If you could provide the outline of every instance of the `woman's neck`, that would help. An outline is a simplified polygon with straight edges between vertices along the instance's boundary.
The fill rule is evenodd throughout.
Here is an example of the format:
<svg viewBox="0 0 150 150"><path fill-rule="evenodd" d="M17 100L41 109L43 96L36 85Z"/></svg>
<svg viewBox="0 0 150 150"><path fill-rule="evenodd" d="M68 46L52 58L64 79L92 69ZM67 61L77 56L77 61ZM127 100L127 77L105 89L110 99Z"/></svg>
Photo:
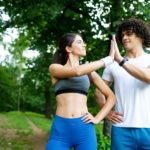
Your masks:
<svg viewBox="0 0 150 150"><path fill-rule="evenodd" d="M69 66L79 66L79 57L76 57L72 55L69 55L66 65Z"/></svg>

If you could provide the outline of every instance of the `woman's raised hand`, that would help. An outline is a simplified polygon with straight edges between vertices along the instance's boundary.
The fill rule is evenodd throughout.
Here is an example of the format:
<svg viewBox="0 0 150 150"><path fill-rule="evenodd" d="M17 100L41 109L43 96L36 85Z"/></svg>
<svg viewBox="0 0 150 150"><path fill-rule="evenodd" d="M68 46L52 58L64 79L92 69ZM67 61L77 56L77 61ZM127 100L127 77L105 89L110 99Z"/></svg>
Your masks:
<svg viewBox="0 0 150 150"><path fill-rule="evenodd" d="M115 41L111 40L111 44L110 49L109 56L111 56L114 61L115 51L114 42Z"/></svg>
<svg viewBox="0 0 150 150"><path fill-rule="evenodd" d="M114 56L114 60L117 60L115 61L120 62L123 58L120 53L119 50L116 40L115 35L114 36L113 34L112 39L114 43L114 49L115 53Z"/></svg>

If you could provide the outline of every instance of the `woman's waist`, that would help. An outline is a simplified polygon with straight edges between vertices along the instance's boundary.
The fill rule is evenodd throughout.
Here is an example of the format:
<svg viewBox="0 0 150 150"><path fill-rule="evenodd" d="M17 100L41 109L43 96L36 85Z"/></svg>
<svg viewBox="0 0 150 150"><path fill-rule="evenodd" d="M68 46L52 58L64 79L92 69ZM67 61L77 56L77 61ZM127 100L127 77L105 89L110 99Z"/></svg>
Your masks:
<svg viewBox="0 0 150 150"><path fill-rule="evenodd" d="M61 95L56 97L57 105L57 107L61 107L61 108L63 107L66 108L64 107L69 108L76 108L83 107L87 107L87 98L86 96L74 94L75 95L69 94L65 95Z"/></svg>
<svg viewBox="0 0 150 150"><path fill-rule="evenodd" d="M87 100L87 96L83 94L79 93L73 93L70 92L66 93L62 93L56 96L56 99L59 100L59 99L62 100L62 99L65 100L74 100L72 101L77 100L81 100L79 99L83 100Z"/></svg>
<svg viewBox="0 0 150 150"><path fill-rule="evenodd" d="M60 116L70 118L79 117L88 112L87 103L87 97L83 95L79 94L64 94L57 96L56 101L57 99L57 107L56 114Z"/></svg>
<svg viewBox="0 0 150 150"><path fill-rule="evenodd" d="M88 112L88 110L87 106L83 106L85 107L80 107L76 108L76 107L71 108L65 107L57 107L56 111L56 115L66 118L76 118L80 117L84 115Z"/></svg>

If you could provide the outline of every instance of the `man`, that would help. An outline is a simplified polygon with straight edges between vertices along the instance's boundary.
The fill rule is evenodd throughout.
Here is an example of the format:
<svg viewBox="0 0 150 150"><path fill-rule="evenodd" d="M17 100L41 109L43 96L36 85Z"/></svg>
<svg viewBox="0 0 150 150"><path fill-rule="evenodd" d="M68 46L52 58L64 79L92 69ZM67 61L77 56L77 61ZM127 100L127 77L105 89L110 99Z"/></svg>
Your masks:
<svg viewBox="0 0 150 150"><path fill-rule="evenodd" d="M103 78L107 84L114 83L114 88L117 100L115 108L115 111L110 112L107 118L112 121L111 138L111 150L150 150L150 89L150 55L145 52L144 49L146 47L150 47L150 30L147 24L141 20L132 18L125 21L119 25L117 36L119 41L120 41L126 51L126 55L123 57L121 56L116 43L115 37L113 37L114 48L115 50L114 63L105 68L103 75ZM97 101L101 106L105 101L100 92L97 89L96 94Z"/></svg>

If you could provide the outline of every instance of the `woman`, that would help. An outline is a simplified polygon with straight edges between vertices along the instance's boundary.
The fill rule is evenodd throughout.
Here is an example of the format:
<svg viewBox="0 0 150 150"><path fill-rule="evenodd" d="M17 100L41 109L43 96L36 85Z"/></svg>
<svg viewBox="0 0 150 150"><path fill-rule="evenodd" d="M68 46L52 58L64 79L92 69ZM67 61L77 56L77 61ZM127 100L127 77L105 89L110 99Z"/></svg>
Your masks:
<svg viewBox="0 0 150 150"><path fill-rule="evenodd" d="M82 38L79 34L69 33L62 37L60 41L59 48L54 55L53 64L50 65L49 69L51 76L52 83L55 87L55 91L57 104L56 114L52 126L50 136L47 146L46 145L46 150L69 150L73 147L76 150L97 150L96 135L94 125L100 122L108 113L115 104L115 97L113 93L107 85L103 81L95 71L96 70L104 66L106 66L113 62L113 59L109 56L103 59L86 64L79 65L80 57L86 56L86 52L85 48L86 46ZM101 110L95 117L88 112L87 103L87 96L88 90L90 86L90 83L93 83L105 96L107 100L104 106ZM111 53L113 57L113 47Z"/></svg>

